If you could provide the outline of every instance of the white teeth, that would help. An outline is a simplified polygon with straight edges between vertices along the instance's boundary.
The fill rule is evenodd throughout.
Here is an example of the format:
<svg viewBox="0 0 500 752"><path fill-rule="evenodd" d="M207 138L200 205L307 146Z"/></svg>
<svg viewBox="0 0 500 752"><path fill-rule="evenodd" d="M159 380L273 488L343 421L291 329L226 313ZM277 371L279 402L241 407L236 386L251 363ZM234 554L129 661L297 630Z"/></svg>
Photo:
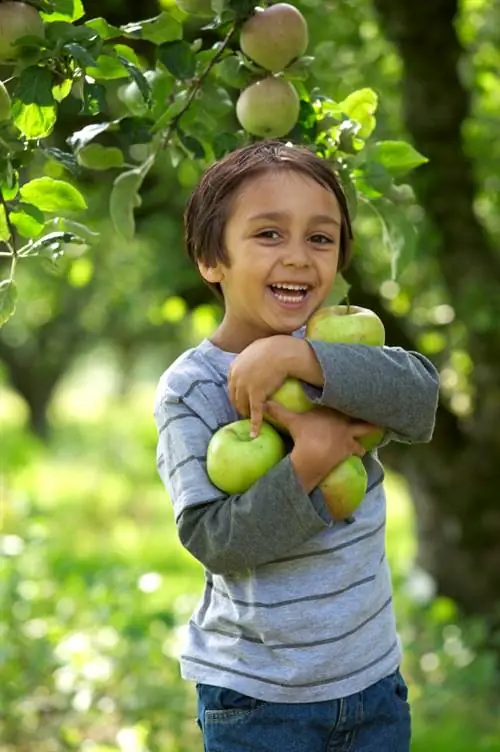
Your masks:
<svg viewBox="0 0 500 752"><path fill-rule="evenodd" d="M286 283L278 283L271 286L281 289L290 290L292 290L307 291L308 287L307 285L288 284Z"/></svg>

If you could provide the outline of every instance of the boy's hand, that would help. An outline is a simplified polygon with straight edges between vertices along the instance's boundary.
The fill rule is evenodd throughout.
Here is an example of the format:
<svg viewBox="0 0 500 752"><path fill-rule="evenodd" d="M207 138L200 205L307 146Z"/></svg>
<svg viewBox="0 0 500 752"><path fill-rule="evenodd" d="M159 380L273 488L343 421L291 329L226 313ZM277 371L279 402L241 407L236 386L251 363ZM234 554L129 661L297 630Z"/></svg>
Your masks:
<svg viewBox="0 0 500 752"><path fill-rule="evenodd" d="M330 408L318 407L309 412L301 414L291 412L275 402L270 401L265 406L265 411L273 418L286 427L294 442L291 458L295 471L306 492L310 493L329 473L335 467L353 454L362 457L366 451L357 439L369 433L374 429L373 425L360 421L353 421L350 417Z"/></svg>
<svg viewBox="0 0 500 752"><path fill-rule="evenodd" d="M233 405L243 417L251 417L251 432L253 436L258 436L263 418L265 402L283 383L288 374L287 362L293 343L294 338L287 335L276 335L271 337L256 340L243 350L235 359L229 370L228 383L229 398Z"/></svg>

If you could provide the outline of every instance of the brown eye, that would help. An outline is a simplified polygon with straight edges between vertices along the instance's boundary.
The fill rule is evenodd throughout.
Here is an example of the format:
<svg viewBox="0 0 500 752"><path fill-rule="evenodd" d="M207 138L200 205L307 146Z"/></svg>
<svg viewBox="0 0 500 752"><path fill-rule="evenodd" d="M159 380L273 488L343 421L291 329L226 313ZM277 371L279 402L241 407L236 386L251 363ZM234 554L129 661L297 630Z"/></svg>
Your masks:
<svg viewBox="0 0 500 752"><path fill-rule="evenodd" d="M316 234L312 236L311 236L310 240L314 243L319 245L334 244L334 240L333 240L329 237L322 234Z"/></svg>
<svg viewBox="0 0 500 752"><path fill-rule="evenodd" d="M257 233L256 237L272 240L276 240L279 239L279 234L277 231L273 230L265 230L258 233Z"/></svg>

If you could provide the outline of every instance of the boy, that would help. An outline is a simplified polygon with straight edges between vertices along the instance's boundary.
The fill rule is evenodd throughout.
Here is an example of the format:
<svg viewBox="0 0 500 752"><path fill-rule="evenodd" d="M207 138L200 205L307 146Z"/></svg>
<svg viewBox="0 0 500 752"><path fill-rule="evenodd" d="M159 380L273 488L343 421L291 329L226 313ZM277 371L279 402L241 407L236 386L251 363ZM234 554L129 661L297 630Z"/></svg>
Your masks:
<svg viewBox="0 0 500 752"><path fill-rule="evenodd" d="M405 683L398 670L401 654L394 621L390 576L385 555L385 502L382 467L375 451L363 457L370 485L352 524L332 521L317 485L333 467L354 453L364 455L358 439L376 424L385 427L386 441L425 442L432 438L438 394L438 375L426 357L397 348L334 344L306 340L303 325L324 302L337 274L348 263L352 233L344 194L328 164L306 149L270 140L242 148L210 167L188 201L185 217L187 250L205 280L224 301L225 316L213 336L177 359L160 379L154 410L158 428L158 468L173 504L180 541L206 567L205 593L189 624L181 665L183 677L197 682L199 722L206 752L324 752L332 750L406 752L410 743L410 716ZM206 451L211 436L221 425L251 415L253 432L258 434L264 410L286 426L292 439L287 456L245 493L229 497L211 484L206 473ZM302 379L319 407L299 416L268 400L287 375Z"/></svg>

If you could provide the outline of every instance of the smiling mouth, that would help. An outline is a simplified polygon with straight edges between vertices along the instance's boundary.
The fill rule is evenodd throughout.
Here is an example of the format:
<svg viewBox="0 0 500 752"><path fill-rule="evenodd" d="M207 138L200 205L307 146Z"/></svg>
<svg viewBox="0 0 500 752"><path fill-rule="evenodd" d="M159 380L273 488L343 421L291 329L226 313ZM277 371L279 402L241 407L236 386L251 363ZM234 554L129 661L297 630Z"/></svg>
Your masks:
<svg viewBox="0 0 500 752"><path fill-rule="evenodd" d="M269 288L276 299L280 302L286 304L299 304L304 301L308 295L311 288L308 284L277 283L269 285Z"/></svg>

